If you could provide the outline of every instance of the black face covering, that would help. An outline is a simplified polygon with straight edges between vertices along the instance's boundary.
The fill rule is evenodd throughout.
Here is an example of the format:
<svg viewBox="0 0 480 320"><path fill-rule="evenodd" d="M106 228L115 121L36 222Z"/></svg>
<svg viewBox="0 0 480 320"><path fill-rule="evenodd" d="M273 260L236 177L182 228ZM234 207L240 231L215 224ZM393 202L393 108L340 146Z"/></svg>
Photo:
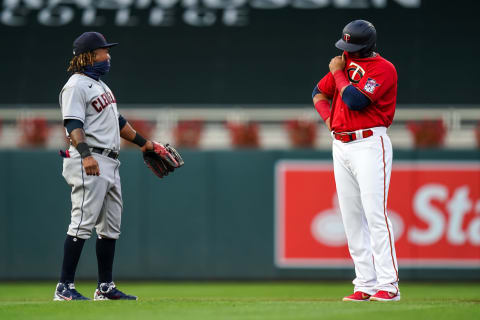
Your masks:
<svg viewBox="0 0 480 320"><path fill-rule="evenodd" d="M100 77L105 75L109 72L110 68L110 60L106 60L101 62L96 62L92 65L86 66L83 71L83 73L94 79L98 81Z"/></svg>

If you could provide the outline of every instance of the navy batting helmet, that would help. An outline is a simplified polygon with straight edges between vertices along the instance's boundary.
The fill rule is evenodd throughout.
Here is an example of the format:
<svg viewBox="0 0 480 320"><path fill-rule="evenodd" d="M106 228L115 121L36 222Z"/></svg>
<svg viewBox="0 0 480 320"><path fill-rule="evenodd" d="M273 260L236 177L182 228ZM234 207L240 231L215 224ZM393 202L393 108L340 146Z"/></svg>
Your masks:
<svg viewBox="0 0 480 320"><path fill-rule="evenodd" d="M376 46L376 30L372 23L364 20L356 20L347 24L344 28L342 32L342 38L336 42L335 46L339 49L349 52L358 52L362 55L368 55L375 50Z"/></svg>

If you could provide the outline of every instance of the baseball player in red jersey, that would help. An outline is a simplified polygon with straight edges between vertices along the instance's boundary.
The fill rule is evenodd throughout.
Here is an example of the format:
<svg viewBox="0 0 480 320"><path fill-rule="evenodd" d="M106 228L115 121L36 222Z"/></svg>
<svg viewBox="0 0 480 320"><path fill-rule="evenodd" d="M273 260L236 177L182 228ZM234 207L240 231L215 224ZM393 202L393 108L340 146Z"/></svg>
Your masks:
<svg viewBox="0 0 480 320"><path fill-rule="evenodd" d="M376 31L372 23L362 20L355 20L344 27L341 40L336 43L336 47L343 50L343 54L332 59L329 65L330 72L322 78L313 91L312 97L316 109L330 130L333 138L333 152L334 172L338 198L350 254L355 266L354 293L343 298L343 301L400 301L398 270L392 224L388 217L387 208L387 199L392 163L392 146L386 131L391 124L394 116L397 92L397 75L394 65L376 53Z"/></svg>

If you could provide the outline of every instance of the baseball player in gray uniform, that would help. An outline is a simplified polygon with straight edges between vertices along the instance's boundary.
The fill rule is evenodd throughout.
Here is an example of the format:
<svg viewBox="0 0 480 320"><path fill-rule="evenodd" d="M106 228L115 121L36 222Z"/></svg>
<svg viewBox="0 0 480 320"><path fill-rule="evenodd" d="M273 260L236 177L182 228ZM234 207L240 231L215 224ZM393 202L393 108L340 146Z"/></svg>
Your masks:
<svg viewBox="0 0 480 320"><path fill-rule="evenodd" d="M116 241L120 234L122 207L122 197L119 170L120 163L118 159L120 147L120 137L137 144L143 152L153 149L153 143L140 136L118 112L115 96L109 88L100 78L108 73L110 66L110 57L109 50L118 43L108 43L102 34L95 32L85 32L74 41L74 55L67 70L73 73L61 91L59 99L65 128L71 143L69 149L60 154L64 156L63 167L63 176L72 189L71 196L72 207L71 212L71 220L64 246L64 255L60 280L55 290L54 300L90 300L76 291L74 283L75 273L85 240L90 238L94 226L97 234L96 251L98 266L98 285L94 294L94 300L137 300L136 296L128 295L117 289L113 281L112 273Z"/></svg>

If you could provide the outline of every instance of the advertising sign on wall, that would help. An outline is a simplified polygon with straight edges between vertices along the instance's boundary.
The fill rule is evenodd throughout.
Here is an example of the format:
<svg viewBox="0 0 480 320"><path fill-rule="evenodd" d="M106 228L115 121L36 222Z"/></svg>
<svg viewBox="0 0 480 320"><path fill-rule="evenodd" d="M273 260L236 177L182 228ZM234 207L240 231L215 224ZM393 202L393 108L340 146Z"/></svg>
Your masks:
<svg viewBox="0 0 480 320"><path fill-rule="evenodd" d="M393 165L387 208L389 217L393 223L397 255L400 265L412 267L432 266L437 267L480 267L480 164L471 162L398 162ZM337 198L332 163L320 161L316 162L282 161L276 165L275 255L277 267L310 267L353 266L348 250Z"/></svg>

